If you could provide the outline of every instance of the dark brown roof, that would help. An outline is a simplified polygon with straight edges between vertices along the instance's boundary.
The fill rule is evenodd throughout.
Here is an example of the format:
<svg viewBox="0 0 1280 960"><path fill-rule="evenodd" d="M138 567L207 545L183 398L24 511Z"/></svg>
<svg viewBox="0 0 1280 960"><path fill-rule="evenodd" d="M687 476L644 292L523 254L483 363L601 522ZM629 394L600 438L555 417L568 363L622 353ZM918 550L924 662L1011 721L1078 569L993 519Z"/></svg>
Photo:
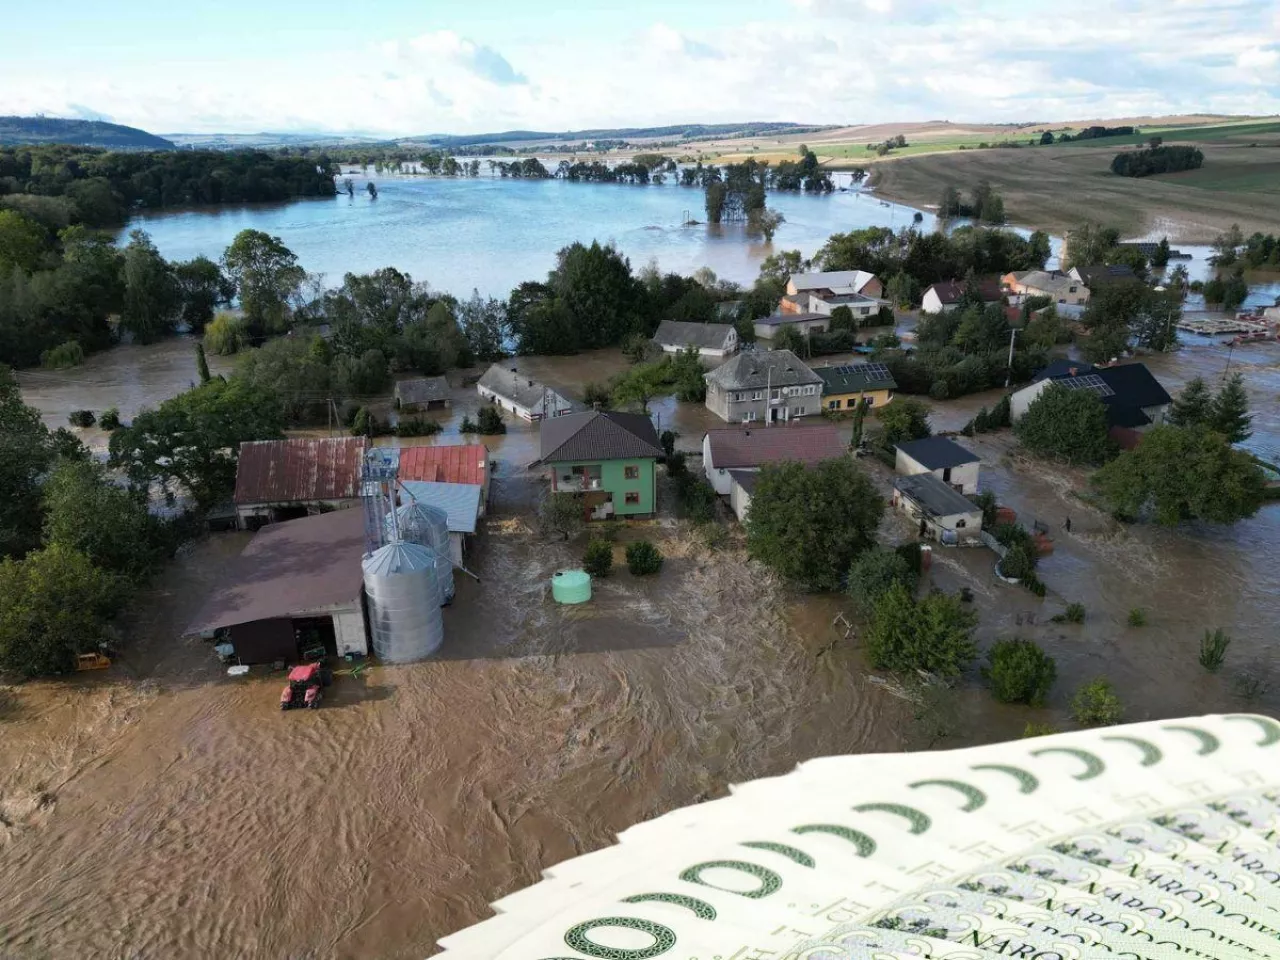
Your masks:
<svg viewBox="0 0 1280 960"><path fill-rule="evenodd" d="M361 462L369 441L364 437L317 438L296 438L281 440L243 442L240 447L234 502L238 504L322 501L356 498L359 494Z"/></svg>
<svg viewBox="0 0 1280 960"><path fill-rule="evenodd" d="M647 415L609 411L589 411L543 420L540 425L540 459L544 462L572 462L599 460L655 458L663 455L654 426Z"/></svg>
<svg viewBox="0 0 1280 960"><path fill-rule="evenodd" d="M845 451L846 443L835 424L808 426L756 427L747 429L727 428L708 431L707 436L712 466L717 469L758 467L767 463L783 461L797 461L810 465L842 456Z"/></svg>
<svg viewBox="0 0 1280 960"><path fill-rule="evenodd" d="M223 578L185 632L189 635L252 621L291 616L331 605L357 603L361 593L364 544L364 512L357 507L275 524L263 528L237 558L231 562Z"/></svg>
<svg viewBox="0 0 1280 960"><path fill-rule="evenodd" d="M966 289L966 281L958 280L952 280L933 284L930 289L934 290L942 304L952 304L958 302L964 294ZM984 302L997 302L1003 297L999 279L994 277L984 277L977 280L978 288Z"/></svg>

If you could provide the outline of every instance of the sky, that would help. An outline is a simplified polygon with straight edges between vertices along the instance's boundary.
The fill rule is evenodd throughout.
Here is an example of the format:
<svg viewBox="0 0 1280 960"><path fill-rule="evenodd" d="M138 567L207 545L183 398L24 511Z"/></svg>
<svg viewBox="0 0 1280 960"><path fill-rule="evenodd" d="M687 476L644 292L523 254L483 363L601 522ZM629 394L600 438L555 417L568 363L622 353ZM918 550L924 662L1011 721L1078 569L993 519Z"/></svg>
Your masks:
<svg viewBox="0 0 1280 960"><path fill-rule="evenodd" d="M930 0L643 0L543 0L538 4L511 0L219 0L61 0L53 4L22 3L6 14L0 63L0 112L103 119L162 133L336 132L385 136L748 121L851 124L904 121L1033 122L1187 113L1280 114L1280 0Z"/></svg>

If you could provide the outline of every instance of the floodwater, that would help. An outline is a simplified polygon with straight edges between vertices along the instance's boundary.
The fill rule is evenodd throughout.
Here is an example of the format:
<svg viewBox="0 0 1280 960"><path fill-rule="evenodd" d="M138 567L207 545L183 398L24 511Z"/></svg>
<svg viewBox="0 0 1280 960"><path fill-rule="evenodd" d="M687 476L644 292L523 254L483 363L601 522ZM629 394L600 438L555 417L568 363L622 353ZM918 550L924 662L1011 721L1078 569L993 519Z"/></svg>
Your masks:
<svg viewBox="0 0 1280 960"><path fill-rule="evenodd" d="M485 295L504 297L522 281L541 280L554 265L555 251L576 241L614 242L637 270L655 259L663 270L689 274L708 266L721 278L749 284L757 277L759 262L772 251L796 249L810 256L834 233L869 226L902 227L913 223L914 208L882 201L858 189L848 189L824 196L784 193L770 194L769 205L787 217L771 245L739 225L683 225L690 219L705 220L702 190L677 186L572 183L560 180L456 179L392 175L377 178L379 197L371 200L359 181L356 196L150 214L136 217L120 235L143 228L166 258L186 259L203 253L217 260L239 230L258 229L280 237L307 271L324 275L326 285L338 285L346 272L363 273L391 265L436 288L465 297L475 288ZM921 227L932 231L935 217L924 212ZM836 175L839 186L850 187L849 175Z"/></svg>

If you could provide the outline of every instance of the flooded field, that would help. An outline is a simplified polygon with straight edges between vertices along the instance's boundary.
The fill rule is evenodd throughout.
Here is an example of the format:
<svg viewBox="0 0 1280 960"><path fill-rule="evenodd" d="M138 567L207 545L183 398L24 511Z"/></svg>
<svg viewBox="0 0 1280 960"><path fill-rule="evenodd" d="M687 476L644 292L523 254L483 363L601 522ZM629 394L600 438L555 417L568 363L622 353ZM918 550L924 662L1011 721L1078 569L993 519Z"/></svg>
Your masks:
<svg viewBox="0 0 1280 960"><path fill-rule="evenodd" d="M811 756L922 745L912 706L869 677L854 637L832 627L841 598L792 596L733 548L708 553L669 519L630 533L658 539L668 559L659 577L642 581L619 569L586 608L558 608L549 601L548 576L576 558L580 545L548 542L529 529L543 482L526 468L537 456L536 429L510 421L507 435L484 438L499 462L492 514L472 556L482 582L459 578L459 598L445 613L446 644L433 663L341 673L323 710L280 714L277 675L229 680L204 644L177 636L246 536L221 535L195 543L132 608L123 661L105 675L0 690L0 952L16 956L140 956L422 957L438 937L488 915L486 903L532 881L542 867L606 844L627 824L721 792L735 780L778 773ZM932 585L974 590L981 644L1012 634L1039 640L1058 660L1059 682L1043 711L999 707L972 676L948 700L949 746L1017 736L1028 719L1065 724L1071 690L1102 673L1113 679L1133 720L1236 708L1280 714L1280 668L1271 633L1280 615L1280 570L1274 562L1280 505L1230 529L1122 527L1078 499L1082 474L1022 459L1006 434L968 440L983 459L982 482L1021 516L1050 526L1056 549L1040 565L1048 600L995 580L988 550L935 551ZM60 382L22 373L25 396L59 426L71 408L154 405L195 378L190 342L177 341L98 355ZM1231 369L1244 371L1256 418L1251 449L1272 460L1280 449L1280 347L1259 344L1230 354ZM572 357L521 359L521 370L571 392L622 368L617 350ZM1229 359L1226 347L1201 344L1146 361L1172 392L1197 373L1216 385ZM666 399L653 412L693 450L714 420L704 409ZM1216 626L1235 637L1222 674L1209 676L1195 661L1201 632ZM959 429L995 393L934 405L934 429ZM459 422L480 400L455 377L454 405L434 442L456 442ZM1082 627L1048 622L1070 600L1086 604ZM884 537L905 540L912 531L891 517ZM1148 611L1148 627L1126 626L1133 606ZM888 469L862 461L887 491Z"/></svg>

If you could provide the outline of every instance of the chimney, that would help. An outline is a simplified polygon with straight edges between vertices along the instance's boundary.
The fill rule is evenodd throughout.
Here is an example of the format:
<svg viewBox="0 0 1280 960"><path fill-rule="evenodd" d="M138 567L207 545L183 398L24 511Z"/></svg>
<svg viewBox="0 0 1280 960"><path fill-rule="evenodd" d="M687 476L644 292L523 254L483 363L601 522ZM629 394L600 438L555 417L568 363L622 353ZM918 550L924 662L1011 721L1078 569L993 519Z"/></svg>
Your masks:
<svg viewBox="0 0 1280 960"><path fill-rule="evenodd" d="M1078 371L1078 368L1074 366L1068 368L1069 375L1073 377L1077 375Z"/></svg>

